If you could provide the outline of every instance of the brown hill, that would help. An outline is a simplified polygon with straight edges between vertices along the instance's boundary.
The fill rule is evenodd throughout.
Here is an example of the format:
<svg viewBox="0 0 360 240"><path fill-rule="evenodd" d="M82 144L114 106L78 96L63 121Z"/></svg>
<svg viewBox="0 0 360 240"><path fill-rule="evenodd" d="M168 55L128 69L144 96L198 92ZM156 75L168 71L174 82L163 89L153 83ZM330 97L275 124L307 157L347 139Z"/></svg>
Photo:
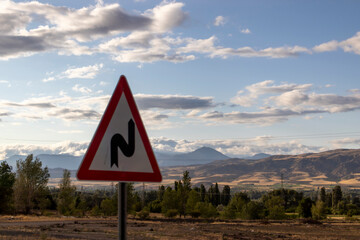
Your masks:
<svg viewBox="0 0 360 240"><path fill-rule="evenodd" d="M326 186L338 184L353 188L360 188L360 149L339 149L318 153L310 153L298 155L275 155L260 160L232 159L215 161L207 164L181 167L170 167L162 169L163 178L165 184L171 184L180 178L183 171L188 170L194 184L198 184L203 183L207 185L217 182L222 185L227 184L233 186L252 188L266 188L280 186L282 177L285 186L290 186L296 188L313 188L319 186Z"/></svg>

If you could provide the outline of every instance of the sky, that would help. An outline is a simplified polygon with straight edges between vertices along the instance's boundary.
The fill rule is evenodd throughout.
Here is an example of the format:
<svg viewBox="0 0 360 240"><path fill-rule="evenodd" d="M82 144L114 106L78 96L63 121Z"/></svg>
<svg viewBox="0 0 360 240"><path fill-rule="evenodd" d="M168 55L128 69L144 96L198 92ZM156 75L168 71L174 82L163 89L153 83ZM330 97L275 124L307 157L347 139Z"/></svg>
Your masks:
<svg viewBox="0 0 360 240"><path fill-rule="evenodd" d="M126 75L154 150L161 152L188 152L204 146L211 147L229 156L241 156L259 153L278 154L296 154L342 148L360 148L360 24L360 1L290 1L286 0L170 1L137 0L117 1L65 1L61 0L43 1L20 1L0 0L0 160L16 154L40 153L83 155L93 135L120 76Z"/></svg>

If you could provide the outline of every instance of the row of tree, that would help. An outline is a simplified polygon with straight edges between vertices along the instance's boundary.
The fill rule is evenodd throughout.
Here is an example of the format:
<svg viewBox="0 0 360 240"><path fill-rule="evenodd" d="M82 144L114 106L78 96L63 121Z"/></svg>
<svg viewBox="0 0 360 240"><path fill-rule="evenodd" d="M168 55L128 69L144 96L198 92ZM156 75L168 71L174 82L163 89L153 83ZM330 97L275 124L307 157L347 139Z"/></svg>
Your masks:
<svg viewBox="0 0 360 240"><path fill-rule="evenodd" d="M304 196L304 193L289 189L278 189L262 194L258 199L251 199L250 195L244 192L232 193L230 186L225 185L220 192L217 182L206 189L205 185L192 186L189 172L185 171L181 179L175 182L173 187L161 185L157 190L147 191L142 193L134 190L133 184L128 184L127 194L128 198L128 213L137 214L142 218L148 217L150 213L162 213L165 217L185 216L210 218L219 217L230 219L240 218L245 219L284 219L297 216L306 218L323 219L328 214L346 214L350 216L360 214L360 201L358 196L349 196L344 197L340 186L335 186L331 191L321 188L313 199ZM87 214L108 216L117 215L117 201L118 196L116 186L109 190L97 190L93 192L77 191L75 186L71 184L70 172L65 170L58 188L49 189L47 185L49 178L48 168L43 168L40 160L30 155L25 159L17 161L17 169L15 174L6 162L2 161L0 165L0 213L23 213L27 214L34 212L45 214L55 210L60 214L65 215L82 216Z"/></svg>

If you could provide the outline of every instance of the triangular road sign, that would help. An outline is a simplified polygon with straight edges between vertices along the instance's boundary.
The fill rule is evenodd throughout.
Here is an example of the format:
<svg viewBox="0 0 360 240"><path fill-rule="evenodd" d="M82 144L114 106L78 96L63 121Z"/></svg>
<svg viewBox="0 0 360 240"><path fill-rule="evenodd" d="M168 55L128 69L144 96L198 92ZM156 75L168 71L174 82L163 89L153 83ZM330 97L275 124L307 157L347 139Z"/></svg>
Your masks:
<svg viewBox="0 0 360 240"><path fill-rule="evenodd" d="M89 146L77 173L78 180L98 180L128 182L161 182L162 178L159 168L147 135L138 110L125 76L121 76L97 129Z"/></svg>

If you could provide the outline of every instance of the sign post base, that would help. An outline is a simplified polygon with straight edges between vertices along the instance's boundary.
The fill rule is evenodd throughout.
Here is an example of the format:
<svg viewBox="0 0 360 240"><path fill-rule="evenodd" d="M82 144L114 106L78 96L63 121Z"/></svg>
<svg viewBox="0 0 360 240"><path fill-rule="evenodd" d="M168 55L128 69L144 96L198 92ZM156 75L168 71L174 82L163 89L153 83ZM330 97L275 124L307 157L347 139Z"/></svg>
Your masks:
<svg viewBox="0 0 360 240"><path fill-rule="evenodd" d="M127 210L127 184L124 182L119 182L118 185L118 220L119 236L118 240L126 240L127 238L126 230Z"/></svg>

